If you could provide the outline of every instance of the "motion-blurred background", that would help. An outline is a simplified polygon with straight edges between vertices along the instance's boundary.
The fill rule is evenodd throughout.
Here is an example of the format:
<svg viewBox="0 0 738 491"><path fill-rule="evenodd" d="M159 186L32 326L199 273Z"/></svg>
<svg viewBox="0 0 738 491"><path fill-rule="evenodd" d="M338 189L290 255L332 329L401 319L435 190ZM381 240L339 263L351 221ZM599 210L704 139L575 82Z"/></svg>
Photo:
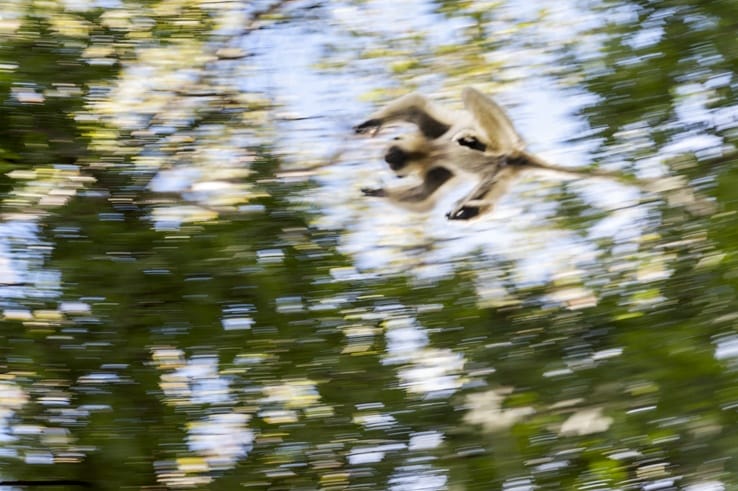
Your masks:
<svg viewBox="0 0 738 491"><path fill-rule="evenodd" d="M736 143L738 139L738 0L663 0L461 1L0 0L0 480L79 480L95 489L444 490L726 490L738 488L738 255ZM670 192L650 193L608 181L526 178L486 218L464 225L443 218L454 193L428 214L414 214L361 195L359 188L394 181L381 156L394 128L373 139L355 137L350 128L386 101L414 90L452 108L460 108L460 91L471 84L503 104L533 151L560 165L587 165L686 183Z"/></svg>

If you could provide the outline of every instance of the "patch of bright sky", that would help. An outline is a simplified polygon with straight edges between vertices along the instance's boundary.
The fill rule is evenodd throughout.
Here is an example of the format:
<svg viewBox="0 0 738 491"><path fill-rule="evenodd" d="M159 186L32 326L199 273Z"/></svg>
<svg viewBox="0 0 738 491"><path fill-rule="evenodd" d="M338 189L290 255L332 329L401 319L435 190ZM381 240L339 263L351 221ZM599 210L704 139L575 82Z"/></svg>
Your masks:
<svg viewBox="0 0 738 491"><path fill-rule="evenodd" d="M692 484L685 486L685 491L725 491L726 488L724 484L718 481L707 481L705 482Z"/></svg>
<svg viewBox="0 0 738 491"><path fill-rule="evenodd" d="M443 434L437 431L429 431L425 432L413 433L410 438L409 450L414 451L430 450L436 448L442 444L444 439Z"/></svg>
<svg viewBox="0 0 738 491"><path fill-rule="evenodd" d="M58 296L58 290L60 275L58 271L49 269L39 269L38 266L44 262L46 255L51 253L51 247L44 247L40 244L38 234L38 226L35 220L17 219L10 219L0 224L0 299L0 308L15 305L10 299L21 298L54 298Z"/></svg>
<svg viewBox="0 0 738 491"><path fill-rule="evenodd" d="M240 458L246 456L253 446L254 432L246 426L250 418L247 414L237 413L223 413L210 415L199 421L191 424L189 428L188 445L191 450L210 459L211 466L222 469L230 467Z"/></svg>
<svg viewBox="0 0 738 491"><path fill-rule="evenodd" d="M405 444L399 443L390 443L386 444L366 447L358 447L351 450L348 457L349 463L352 465L357 465L371 463L376 463L382 461L387 452L398 451L403 450L407 448Z"/></svg>
<svg viewBox="0 0 738 491"><path fill-rule="evenodd" d="M423 348L428 344L428 335L415 321L409 318L387 320L385 324L387 343L387 350L389 354L388 362L393 363L399 363L406 362L409 356Z"/></svg>
<svg viewBox="0 0 738 491"><path fill-rule="evenodd" d="M731 336L727 337L723 337L717 341L717 345L715 351L715 358L721 360L725 360L738 357L738 336Z"/></svg>
<svg viewBox="0 0 738 491"><path fill-rule="evenodd" d="M202 174L201 169L194 167L179 167L172 169L168 169L160 172L149 182L149 188L154 192L164 193L183 192L189 189L193 182L199 178Z"/></svg>
<svg viewBox="0 0 738 491"><path fill-rule="evenodd" d="M15 413L19 409L28 402L28 397L22 389L14 384L8 382L0 383L0 443L5 443L17 440L14 429L10 424Z"/></svg>
<svg viewBox="0 0 738 491"><path fill-rule="evenodd" d="M447 483L448 479L445 469L439 469L427 464L417 464L415 465L399 466L389 479L389 491L439 491L447 489Z"/></svg>
<svg viewBox="0 0 738 491"><path fill-rule="evenodd" d="M466 360L462 354L446 349L436 349L428 348L415 354L408 365L401 368L398 373L402 385L409 393L420 394L427 398L439 398L448 397L462 387L461 375Z"/></svg>
<svg viewBox="0 0 738 491"><path fill-rule="evenodd" d="M532 482L530 478L524 477L526 478L516 478L510 479L503 483L502 491L534 491L537 487Z"/></svg>
<svg viewBox="0 0 738 491"><path fill-rule="evenodd" d="M124 4L119 0L63 0L63 4L66 10L84 12L96 8L112 9L119 8Z"/></svg>
<svg viewBox="0 0 738 491"><path fill-rule="evenodd" d="M190 385L191 402L194 404L213 404L228 403L231 399L229 391L229 380L219 374L219 365L217 356L199 356L188 360L186 365L176 371L176 376L188 381Z"/></svg>
<svg viewBox="0 0 738 491"><path fill-rule="evenodd" d="M409 392L431 398L446 397L460 388L462 384L459 376L465 363L465 359L462 354L446 349L437 349L428 347L428 335L424 327L420 326L415 320L408 317L387 320L384 324L386 333L387 356L383 358L383 363L391 365L400 365L398 376L401 385Z"/></svg>
<svg viewBox="0 0 738 491"><path fill-rule="evenodd" d="M17 284L21 281L18 268L13 266L12 262L13 258L10 254L10 250L5 236L0 239L0 284L5 285Z"/></svg>
<svg viewBox="0 0 738 491"><path fill-rule="evenodd" d="M391 415L384 413L373 413L369 414L360 414L352 418L354 422L362 425L366 430L375 430L386 429L397 424L397 420Z"/></svg>

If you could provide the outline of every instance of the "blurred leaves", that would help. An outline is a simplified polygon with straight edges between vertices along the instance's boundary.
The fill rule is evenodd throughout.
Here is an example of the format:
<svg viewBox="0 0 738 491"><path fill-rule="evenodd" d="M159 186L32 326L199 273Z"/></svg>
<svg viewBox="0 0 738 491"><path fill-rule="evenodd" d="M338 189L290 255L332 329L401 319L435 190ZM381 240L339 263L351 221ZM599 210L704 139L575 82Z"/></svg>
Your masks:
<svg viewBox="0 0 738 491"><path fill-rule="evenodd" d="M73 2L4 3L0 29L7 39L0 48L0 186L3 222L0 231L3 327L0 349L0 425L2 478L82 479L100 490L129 487L223 489L338 489L667 488L711 481L736 486L736 330L735 117L735 2L605 2L574 8L588 22L579 25L568 10L511 7L501 2L422 2L407 22L387 23L387 14L377 2L348 2L325 6L303 2L198 2L168 1L112 4ZM296 27L326 34L317 73L382 77L384 84L355 90L372 100L420 87L457 101L459 86L474 84L486 90L533 80L587 93L580 111L588 127L570 138L596 143L596 160L637 172L663 168L719 204L714 216L693 213L663 195L595 208L578 185L523 187L519 207L542 209L533 219L523 212L494 222L494 234L505 234L501 221L518 222L524 232L511 255L485 247L487 230L469 228L442 242L400 211L384 223L329 170L278 174L283 162L310 160L305 148L334 137L325 133L311 142L289 123L306 120L272 97L251 58L277 47L250 41L257 32ZM386 268L361 267L348 241L353 222L367 223L389 261ZM561 241L561 229L579 256L538 257L538 243ZM642 213L609 234L597 231L604 221L629 208ZM325 225L336 210L344 212L345 229ZM365 176L339 155L335 167L347 166L353 180ZM335 85L335 99L348 99ZM540 274L549 262L559 267Z"/></svg>

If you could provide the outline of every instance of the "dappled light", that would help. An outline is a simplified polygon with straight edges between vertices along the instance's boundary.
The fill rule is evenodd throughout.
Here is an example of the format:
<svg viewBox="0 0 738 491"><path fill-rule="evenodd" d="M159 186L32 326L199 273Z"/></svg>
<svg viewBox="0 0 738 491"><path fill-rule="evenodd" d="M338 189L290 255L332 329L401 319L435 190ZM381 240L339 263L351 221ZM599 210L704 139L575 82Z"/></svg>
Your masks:
<svg viewBox="0 0 738 491"><path fill-rule="evenodd" d="M736 2L593 0L543 3L427 0L310 2L301 0L215 1L166 0L154 2L63 0L20 2L0 0L0 310L3 322L0 362L0 486L54 485L56 489L230 489L413 490L652 489L723 490L738 487L736 458L738 393L736 170ZM465 110L466 86L495 101L505 110L528 153L562 167L596 169L593 177L538 170L518 176L489 212L469 220L446 219L476 184L470 174L439 182L438 202L419 213L385 199L386 190L422 181L417 175L399 177L385 160L389 147L415 131L419 111L383 127L363 124L377 109L410 92L421 93L448 114ZM472 110L471 134L444 139L444 159L453 144L515 166L517 147L504 160L475 135L485 127ZM388 160L398 166L398 149Z"/></svg>

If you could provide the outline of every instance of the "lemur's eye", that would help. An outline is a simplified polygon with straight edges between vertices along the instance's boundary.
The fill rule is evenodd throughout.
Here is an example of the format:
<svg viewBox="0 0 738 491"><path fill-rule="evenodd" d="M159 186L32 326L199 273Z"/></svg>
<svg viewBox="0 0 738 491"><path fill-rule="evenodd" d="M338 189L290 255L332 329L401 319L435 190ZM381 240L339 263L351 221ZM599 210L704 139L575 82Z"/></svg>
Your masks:
<svg viewBox="0 0 738 491"><path fill-rule="evenodd" d="M463 136L459 138L458 137L457 142L459 145L467 147L471 149L484 152L486 149L486 145L473 136Z"/></svg>

